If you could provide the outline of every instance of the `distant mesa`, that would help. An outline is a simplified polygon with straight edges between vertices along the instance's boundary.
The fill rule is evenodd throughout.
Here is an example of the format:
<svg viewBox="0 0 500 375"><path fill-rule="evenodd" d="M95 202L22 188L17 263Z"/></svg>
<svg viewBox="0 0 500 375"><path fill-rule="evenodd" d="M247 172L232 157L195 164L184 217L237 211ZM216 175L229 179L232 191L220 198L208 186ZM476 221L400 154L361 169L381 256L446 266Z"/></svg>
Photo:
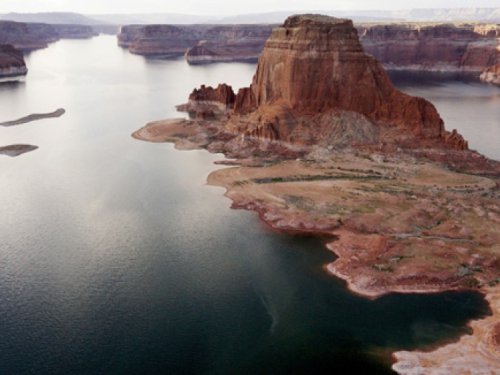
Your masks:
<svg viewBox="0 0 500 375"><path fill-rule="evenodd" d="M185 60L190 64L201 64L209 62L232 61L257 61L264 47L265 42L271 33L272 29L278 25L272 24L253 25L223 25L212 28L206 31L205 39L185 52Z"/></svg>
<svg viewBox="0 0 500 375"><path fill-rule="evenodd" d="M201 64L225 61L256 61L263 49L265 42L276 25L270 24L226 25L195 24L197 25L133 25L123 26L118 36L118 44L127 49L132 53L147 56L173 57L178 56L185 56L187 62L191 64Z"/></svg>
<svg viewBox="0 0 500 375"><path fill-rule="evenodd" d="M85 25L75 25L65 24L53 25L41 23L28 23L9 21L0 21L0 44L11 44L16 48L23 51L27 51L45 48L52 43L64 38L75 39L81 39L90 38L98 35L98 32L94 31L91 26Z"/></svg>
<svg viewBox="0 0 500 375"><path fill-rule="evenodd" d="M357 32L350 20L317 15L290 16L282 26L274 29L259 59L256 73L249 88L240 89L234 100L234 104L227 103L227 96L217 94L215 89L211 89L212 98L221 98L226 106L234 105L234 111L225 124L225 128L243 139L250 138L283 142L294 145L309 146L316 144L327 146L353 146L374 147L380 149L395 147L418 148L442 147L460 150L468 149L467 142L455 131L447 132L441 119L434 106L423 98L409 96L394 88L381 63L365 53L359 41ZM207 94L199 96L200 91L207 92L207 87L193 92L190 97L191 108L197 102L204 105Z"/></svg>
<svg viewBox="0 0 500 375"><path fill-rule="evenodd" d="M457 74L473 74L478 76L486 69L493 65L500 64L500 25L495 23L453 22L390 22L374 23L365 22L355 23L364 51L382 62L386 70L402 70L443 72ZM190 64L202 64L225 61L257 61L272 30L278 24L202 25L140 25L122 26L117 43L133 53L148 56L180 56L184 54L186 61Z"/></svg>
<svg viewBox="0 0 500 375"><path fill-rule="evenodd" d="M182 56L188 48L196 43L200 39L198 26L189 27L168 25L157 25L137 26L133 25L131 26L123 26L118 37L118 44L123 47L128 49L131 53L149 56ZM199 26L203 29L205 26Z"/></svg>
<svg viewBox="0 0 500 375"><path fill-rule="evenodd" d="M384 24L362 23L356 25L365 52L382 61L386 69L397 70L430 71L452 73L473 73L478 75L488 68L500 63L500 25L492 23L448 22L432 23L428 22L404 23L388 23Z"/></svg>

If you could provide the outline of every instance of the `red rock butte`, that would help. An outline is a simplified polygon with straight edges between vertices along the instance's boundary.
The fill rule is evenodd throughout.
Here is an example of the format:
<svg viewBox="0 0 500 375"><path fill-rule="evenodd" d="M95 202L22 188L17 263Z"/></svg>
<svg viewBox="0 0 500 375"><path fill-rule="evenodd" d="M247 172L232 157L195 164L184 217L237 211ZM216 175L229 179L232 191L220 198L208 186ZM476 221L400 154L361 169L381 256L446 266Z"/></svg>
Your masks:
<svg viewBox="0 0 500 375"><path fill-rule="evenodd" d="M303 115L313 115L339 110L358 112L381 125L408 130L417 138L427 144L448 146L455 149L467 149L467 142L455 132L451 133L445 131L443 121L432 104L424 99L407 95L394 88L381 63L365 53L359 41L358 34L351 20L310 14L289 17L281 27L275 28L267 41L258 63L257 70L249 89L241 89L237 96L234 110L235 114L246 114L277 103Z"/></svg>
<svg viewBox="0 0 500 375"><path fill-rule="evenodd" d="M374 124L380 128L381 138L370 136L365 140L384 142L394 142L394 134L403 139L402 144L417 147L447 147L460 150L468 149L467 143L456 131L450 132L445 131L443 122L433 104L422 98L406 95L394 87L380 62L364 52L355 29L351 20L308 14L289 17L282 26L273 30L259 59L256 73L250 88L241 88L235 99L233 118L226 124L229 130L242 132L248 135L288 141L293 143L290 133L309 131L312 139L317 138L318 129L305 126L302 120L307 117L317 124L324 124L327 118L338 117L339 113L346 111L351 112L365 116L364 133L376 133L367 129ZM241 116L247 118L252 125L242 126Z"/></svg>

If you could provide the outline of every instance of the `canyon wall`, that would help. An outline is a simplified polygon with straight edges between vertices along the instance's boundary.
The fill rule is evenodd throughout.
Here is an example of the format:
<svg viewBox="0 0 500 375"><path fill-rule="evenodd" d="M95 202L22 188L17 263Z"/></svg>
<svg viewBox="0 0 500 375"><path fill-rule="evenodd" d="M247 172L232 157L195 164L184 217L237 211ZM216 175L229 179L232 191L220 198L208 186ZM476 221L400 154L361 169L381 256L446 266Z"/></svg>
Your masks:
<svg viewBox="0 0 500 375"><path fill-rule="evenodd" d="M467 23L463 22L451 23L398 23L359 23L355 25L364 50L382 62L385 69L396 70L413 70L464 73L469 72L477 74L492 66L500 63L500 25L489 23ZM118 37L118 44L137 54L146 55L180 55L184 53L189 64L200 64L221 61L250 61L258 59L266 41L275 25L154 25L143 26L142 25L123 26Z"/></svg>
<svg viewBox="0 0 500 375"><path fill-rule="evenodd" d="M22 50L29 50L45 48L49 45L47 43L54 40L48 40L40 36L33 33L28 29L28 24L10 21L0 21L0 43L13 45L15 47Z"/></svg>
<svg viewBox="0 0 500 375"><path fill-rule="evenodd" d="M129 25L122 27L118 36L118 44L133 53L148 56L158 55L169 56L184 55L189 64L200 64L218 61L240 61L257 60L271 31L276 25L142 25Z"/></svg>
<svg viewBox="0 0 500 375"><path fill-rule="evenodd" d="M187 51L185 55L186 61L191 64L202 64L207 62L226 61L257 61L264 47L265 42L271 33L272 29L278 25L229 25L225 26L218 26L207 30L204 36L205 39Z"/></svg>
<svg viewBox="0 0 500 375"><path fill-rule="evenodd" d="M385 69L406 70L417 70L447 72L467 72L482 73L486 68L500 63L500 25L496 24L476 23L392 23L388 24L357 24L357 28L364 51L383 62Z"/></svg>
<svg viewBox="0 0 500 375"><path fill-rule="evenodd" d="M56 40L63 39L86 39L94 37L100 34L96 31L95 31L93 26L87 25L59 24L30 23L28 23L28 28L32 34L38 35L42 37L55 38Z"/></svg>
<svg viewBox="0 0 500 375"><path fill-rule="evenodd" d="M45 48L51 43L64 38L88 38L99 35L93 30L91 26L81 25L67 25L69 24L54 25L39 23L27 23L8 21L0 21L0 44L11 44L16 48L24 51Z"/></svg>
<svg viewBox="0 0 500 375"><path fill-rule="evenodd" d="M167 25L157 25L135 26L123 26L118 36L118 44L124 48L128 48L131 53L148 56L155 55L172 55L170 56L182 55L202 38L202 30L206 28L205 26L192 25L191 27Z"/></svg>
<svg viewBox="0 0 500 375"><path fill-rule="evenodd" d="M11 45L7 44L0 44L0 78L10 78L22 76L26 75L28 70L25 63L23 53L15 48Z"/></svg>

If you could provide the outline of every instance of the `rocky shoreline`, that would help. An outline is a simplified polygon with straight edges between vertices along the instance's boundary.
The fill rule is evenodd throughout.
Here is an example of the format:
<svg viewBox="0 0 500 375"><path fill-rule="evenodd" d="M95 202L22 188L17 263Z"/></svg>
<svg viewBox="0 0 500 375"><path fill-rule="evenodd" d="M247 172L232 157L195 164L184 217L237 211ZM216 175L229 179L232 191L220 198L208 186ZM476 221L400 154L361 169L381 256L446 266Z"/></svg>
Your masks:
<svg viewBox="0 0 500 375"><path fill-rule="evenodd" d="M500 293L500 268L495 254L500 240L500 188L498 184L500 165L471 152L470 157L478 159L485 169L477 171L453 172L450 167L421 156L417 153L400 152L391 155L348 148L334 151L316 147L305 154L303 149L290 149L288 156L299 156L298 160L278 160L263 149L279 149L285 154L281 145L269 140L262 146L261 155L244 155L232 163L240 166L214 171L208 178L208 184L226 188L225 195L233 201L233 208L257 211L261 219L276 230L332 236L339 238L326 246L340 257L333 263L325 266L328 272L346 281L353 292L372 298L393 292L406 293L430 293L454 290L478 290L485 294L494 316L471 324L474 334L465 338L489 349L481 355L475 354L476 346L458 345L461 353L470 350L474 352L470 365L496 369L500 363L497 343L489 344L492 335L500 326L500 307L495 299ZM154 142L174 142L177 149L205 148L213 152L226 152L232 159L236 155L220 148L220 142L209 143L212 124L199 120L174 119L149 124L133 134L134 138ZM394 369L401 374L412 374L435 352L396 352ZM454 362L457 350L447 350L448 356L436 354L433 362L437 370ZM446 156L446 160L453 160L453 153ZM460 373L458 364L454 372ZM496 177L483 177L488 174Z"/></svg>

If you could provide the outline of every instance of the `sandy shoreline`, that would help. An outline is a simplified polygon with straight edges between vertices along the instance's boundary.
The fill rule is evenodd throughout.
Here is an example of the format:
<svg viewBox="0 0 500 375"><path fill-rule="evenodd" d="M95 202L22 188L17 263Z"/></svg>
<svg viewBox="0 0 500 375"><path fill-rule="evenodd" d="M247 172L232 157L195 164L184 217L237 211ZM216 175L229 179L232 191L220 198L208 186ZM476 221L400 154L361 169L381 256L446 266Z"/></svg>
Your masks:
<svg viewBox="0 0 500 375"><path fill-rule="evenodd" d="M240 160L243 166L213 171L208 178L208 184L226 188L226 196L234 202L232 207L255 210L268 225L279 230L324 234L328 233L339 238L326 246L338 255L338 259L325 267L329 272L345 280L352 291L370 298L393 292L406 293L428 293L452 290L477 290L485 294L493 312L492 316L471 323L474 335L464 337L457 343L445 346L432 352L396 352L394 368L400 374L464 373L463 369L481 369L482 373L495 373L500 367L500 286L500 267L496 256L500 251L500 190L496 177L485 176L496 173L496 163L493 167L474 153L443 156L457 161L478 159L476 164L467 165L468 173L455 173L448 167L415 154L402 152L390 154L346 150L337 152L316 148L303 157L293 160L265 160L265 153ZM207 123L184 120L161 121L149 124L134 134L134 138L155 142L174 142L177 148L206 148L210 151L225 152L222 144L207 131Z"/></svg>

